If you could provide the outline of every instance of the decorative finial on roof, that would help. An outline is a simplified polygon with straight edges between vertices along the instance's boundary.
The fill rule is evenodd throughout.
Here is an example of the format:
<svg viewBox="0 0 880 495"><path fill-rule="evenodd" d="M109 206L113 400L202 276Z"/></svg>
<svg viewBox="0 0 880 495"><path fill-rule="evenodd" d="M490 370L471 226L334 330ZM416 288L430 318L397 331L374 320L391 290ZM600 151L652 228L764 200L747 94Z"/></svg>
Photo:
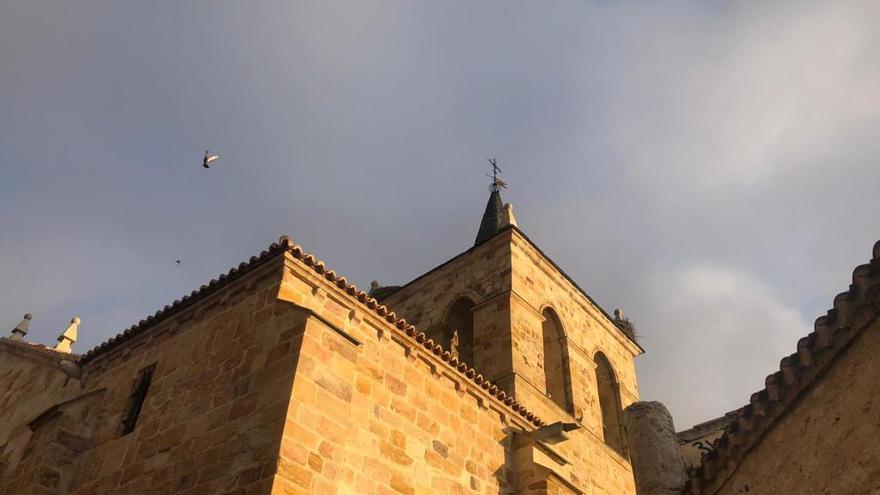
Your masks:
<svg viewBox="0 0 880 495"><path fill-rule="evenodd" d="M24 340L24 338L28 332L29 328L29 323L33 316L29 313L26 313L23 318L23 319L12 331L11 339L19 341Z"/></svg>
<svg viewBox="0 0 880 495"><path fill-rule="evenodd" d="M53 349L60 352L68 353L72 353L72 345L77 341L78 327L81 321L79 317L76 316L72 318L70 323L66 330L58 337L58 343Z"/></svg>
<svg viewBox="0 0 880 495"><path fill-rule="evenodd" d="M487 174L492 180L490 187L490 197L483 215L474 245L477 245L492 237L503 228L510 224L516 225L512 212L512 208L503 204L500 195L500 190L508 185L497 176L502 172L495 158L490 158L488 160L493 169L491 175Z"/></svg>
<svg viewBox="0 0 880 495"><path fill-rule="evenodd" d="M509 225L517 226L516 220L513 212L513 208L510 203L506 203L504 206L501 225L503 227Z"/></svg>
<svg viewBox="0 0 880 495"><path fill-rule="evenodd" d="M386 298L401 288L401 286L391 285L383 286L377 280L373 280L370 285L370 289L368 293L368 296L380 301Z"/></svg>
<svg viewBox="0 0 880 495"><path fill-rule="evenodd" d="M507 189L507 184L497 176L503 171L497 165L497 160L494 158L489 158L488 161L492 167L492 182L490 186L490 192L494 192L498 191L503 188Z"/></svg>
<svg viewBox="0 0 880 495"><path fill-rule="evenodd" d="M380 283L376 280L372 280L370 284L370 289L367 294L371 297L376 297L375 295L379 290L381 287Z"/></svg>

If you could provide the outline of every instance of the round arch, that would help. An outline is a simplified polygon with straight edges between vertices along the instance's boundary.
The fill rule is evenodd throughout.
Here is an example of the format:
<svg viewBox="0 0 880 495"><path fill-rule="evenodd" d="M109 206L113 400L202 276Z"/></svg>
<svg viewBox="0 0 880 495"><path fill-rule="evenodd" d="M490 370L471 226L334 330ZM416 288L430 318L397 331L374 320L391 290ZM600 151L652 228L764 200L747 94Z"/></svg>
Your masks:
<svg viewBox="0 0 880 495"><path fill-rule="evenodd" d="M621 403L619 391L619 383L614 369L610 361L603 352L599 351L594 354L593 360L596 366L595 372L597 385L597 393L601 411L603 438L606 444L624 457L626 452L621 419Z"/></svg>
<svg viewBox="0 0 880 495"><path fill-rule="evenodd" d="M541 313L544 319L542 324L543 361L545 380L545 389L548 397L561 408L570 414L574 414L570 368L566 335L562 323L555 310L550 306L545 306Z"/></svg>
<svg viewBox="0 0 880 495"><path fill-rule="evenodd" d="M560 331L562 338L568 338L568 332L566 326L562 321L558 313L551 302L548 299L538 306L540 314L546 319L548 310L552 315L555 319L555 323L556 323Z"/></svg>
<svg viewBox="0 0 880 495"><path fill-rule="evenodd" d="M474 363L473 349L474 347L474 327L473 308L475 304L473 299L467 295L458 295L447 308L443 318L444 327L443 343L444 347L452 351L451 346L453 336L457 331L458 339L457 347L458 359L473 367Z"/></svg>

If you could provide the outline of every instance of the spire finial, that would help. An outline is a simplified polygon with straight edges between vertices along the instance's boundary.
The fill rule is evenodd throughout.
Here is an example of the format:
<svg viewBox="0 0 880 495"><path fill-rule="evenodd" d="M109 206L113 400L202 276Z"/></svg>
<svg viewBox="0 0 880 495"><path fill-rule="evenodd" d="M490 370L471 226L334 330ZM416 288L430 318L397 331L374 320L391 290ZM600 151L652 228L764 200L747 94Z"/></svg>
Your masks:
<svg viewBox="0 0 880 495"><path fill-rule="evenodd" d="M58 343L53 349L60 352L68 353L72 353L72 345L77 341L78 327L81 321L78 316L74 316L66 330L58 337Z"/></svg>
<svg viewBox="0 0 880 495"><path fill-rule="evenodd" d="M12 331L11 339L19 341L24 340L24 338L28 332L29 328L29 323L33 316L29 313L26 313L23 318L23 319Z"/></svg>
<svg viewBox="0 0 880 495"><path fill-rule="evenodd" d="M501 188L507 189L507 184L497 176L503 171L497 166L497 161L494 157L488 159L488 161L492 167L492 176L491 174L492 182L490 188L490 192L498 192Z"/></svg>
<svg viewBox="0 0 880 495"><path fill-rule="evenodd" d="M489 158L488 161L492 168L492 174L485 174L492 179L490 187L490 197L483 215L474 245L477 245L493 236L509 223L504 221L507 218L504 205L500 197L500 189L507 189L507 184L497 176L502 172L495 158Z"/></svg>

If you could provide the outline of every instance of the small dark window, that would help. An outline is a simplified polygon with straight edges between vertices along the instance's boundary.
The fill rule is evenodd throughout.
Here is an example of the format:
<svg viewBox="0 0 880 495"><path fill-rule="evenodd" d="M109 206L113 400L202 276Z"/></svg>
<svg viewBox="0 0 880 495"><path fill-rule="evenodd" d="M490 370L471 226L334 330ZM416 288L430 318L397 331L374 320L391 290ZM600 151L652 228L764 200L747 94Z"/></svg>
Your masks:
<svg viewBox="0 0 880 495"><path fill-rule="evenodd" d="M128 409L122 423L123 428L122 435L130 433L134 430L145 399L147 395L155 368L155 363L141 370L135 384L130 397Z"/></svg>

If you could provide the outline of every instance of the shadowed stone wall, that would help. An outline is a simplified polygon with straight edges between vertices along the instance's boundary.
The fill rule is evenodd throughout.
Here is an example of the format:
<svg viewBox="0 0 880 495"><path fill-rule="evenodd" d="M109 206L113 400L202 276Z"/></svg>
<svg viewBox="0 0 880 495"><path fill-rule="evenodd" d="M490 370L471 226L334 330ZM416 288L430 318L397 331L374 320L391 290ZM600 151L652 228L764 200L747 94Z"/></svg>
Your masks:
<svg viewBox="0 0 880 495"><path fill-rule="evenodd" d="M66 387L78 393L71 404L48 409L39 421L26 420L19 427L33 432L25 445L6 444L5 449L20 450L20 455L7 458L0 479L0 494L34 493L107 494L116 493L269 493L275 476L282 430L296 363L295 334L304 325L306 314L275 299L281 271L280 259L262 267L107 352L84 364L84 389L76 379ZM130 408L134 385L141 370L155 364L155 373L133 432L122 434L122 420ZM68 399L67 393L53 393L56 404ZM33 374L42 379L46 371ZM94 425L89 418L101 418Z"/></svg>
<svg viewBox="0 0 880 495"><path fill-rule="evenodd" d="M856 338L818 382L807 390L790 411L777 423L745 458L733 474L717 488L708 489L703 492L721 495L805 493L835 495L859 495L880 493L880 445L877 441L877 430L880 423L880 325L876 319Z"/></svg>

